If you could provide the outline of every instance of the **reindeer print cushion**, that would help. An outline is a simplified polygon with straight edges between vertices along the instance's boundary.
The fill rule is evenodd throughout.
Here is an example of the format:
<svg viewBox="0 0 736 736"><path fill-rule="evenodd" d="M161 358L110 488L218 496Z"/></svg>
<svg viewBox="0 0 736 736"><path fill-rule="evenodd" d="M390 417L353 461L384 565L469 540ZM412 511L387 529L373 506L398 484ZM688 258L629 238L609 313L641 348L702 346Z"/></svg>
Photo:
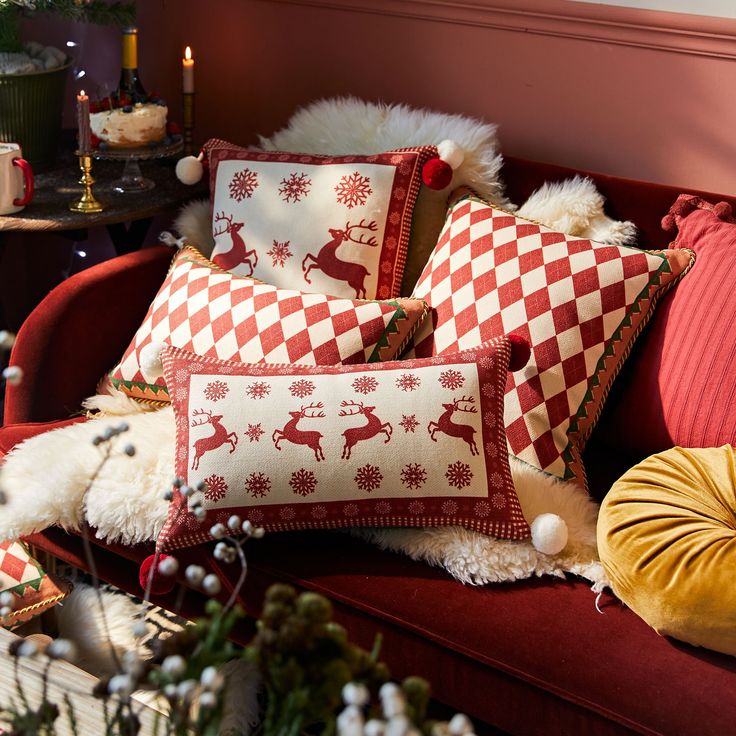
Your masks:
<svg viewBox="0 0 736 736"><path fill-rule="evenodd" d="M356 301L277 288L247 277L233 275L217 267L192 248L186 247L176 256L169 273L121 361L109 376L116 387L136 399L158 402L169 402L169 394L161 372L152 370L150 352L161 343L183 348L200 355L251 362L267 361L310 365L371 362L394 359L427 311L425 303L414 299L399 299L383 301Z"/></svg>
<svg viewBox="0 0 736 736"><path fill-rule="evenodd" d="M208 517L200 524L188 510L187 501L177 492L158 543L163 550L209 541L211 526L235 513L270 531L358 526L427 526L458 525L502 538L521 539L529 535L511 479L503 420L503 394L512 346L508 337L498 338L473 351L422 360L341 366L250 365L199 357L172 347L163 352L164 373L171 390L177 431L176 472L190 486L205 485L191 498L202 503Z"/></svg>
<svg viewBox="0 0 736 736"><path fill-rule="evenodd" d="M252 151L213 139L204 146L209 155L215 244L211 259L225 270L255 277L280 287L357 299L389 298L399 296L416 197L419 191L423 164L438 153L434 145L367 156L322 156Z"/></svg>

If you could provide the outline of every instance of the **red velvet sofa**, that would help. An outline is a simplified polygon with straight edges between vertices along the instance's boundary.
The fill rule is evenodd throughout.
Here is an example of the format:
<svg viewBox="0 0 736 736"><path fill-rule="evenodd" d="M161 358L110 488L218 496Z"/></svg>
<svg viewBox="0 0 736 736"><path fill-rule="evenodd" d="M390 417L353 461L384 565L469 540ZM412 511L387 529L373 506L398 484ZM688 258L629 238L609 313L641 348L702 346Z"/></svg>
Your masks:
<svg viewBox="0 0 736 736"><path fill-rule="evenodd" d="M514 734L691 734L724 736L736 732L736 660L662 638L611 596L603 596L600 613L587 583L579 580L540 579L474 588L461 585L444 572L334 532L273 534L248 547L250 570L242 601L250 612L257 612L265 586L278 579L327 594L335 604L336 614L359 643L370 646L377 631L384 635L383 656L397 678L412 672L429 677L439 700L477 720L479 734L497 729ZM24 369L26 379L17 387L8 387L4 425L0 431L0 457L27 436L82 418L75 415L83 398L93 393L98 378L117 361L144 315L167 270L172 251L158 245L90 268L61 284L37 307L20 331L11 361ZM641 231L641 247L665 247L668 241L659 224L680 189L593 174L611 216L635 221ZM585 453L592 493L602 497L613 480L640 458L604 444L605 412ZM151 550L147 547L98 546L96 561L103 578L138 593L138 564ZM541 182L570 176L571 170L510 158L503 173L512 201L523 201ZM84 568L80 537L53 529L30 538L35 545ZM187 593L182 604L185 613L197 609L196 593ZM607 402L611 406L627 381L622 374ZM734 198L698 192L712 202Z"/></svg>

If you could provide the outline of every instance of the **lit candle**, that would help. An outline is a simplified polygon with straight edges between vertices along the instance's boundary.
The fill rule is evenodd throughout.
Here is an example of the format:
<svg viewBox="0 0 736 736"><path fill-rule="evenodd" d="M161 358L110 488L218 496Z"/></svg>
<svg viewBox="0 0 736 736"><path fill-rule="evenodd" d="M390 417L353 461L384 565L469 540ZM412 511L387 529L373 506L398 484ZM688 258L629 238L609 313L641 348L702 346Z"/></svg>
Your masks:
<svg viewBox="0 0 736 736"><path fill-rule="evenodd" d="M183 85L183 92L186 94L194 93L194 60L192 56L191 48L187 46L185 51L185 55L182 61Z"/></svg>
<svg viewBox="0 0 736 736"><path fill-rule="evenodd" d="M80 155L89 155L91 152L91 139L90 116L89 98L85 93L83 89L77 96L77 111L78 133L78 147Z"/></svg>

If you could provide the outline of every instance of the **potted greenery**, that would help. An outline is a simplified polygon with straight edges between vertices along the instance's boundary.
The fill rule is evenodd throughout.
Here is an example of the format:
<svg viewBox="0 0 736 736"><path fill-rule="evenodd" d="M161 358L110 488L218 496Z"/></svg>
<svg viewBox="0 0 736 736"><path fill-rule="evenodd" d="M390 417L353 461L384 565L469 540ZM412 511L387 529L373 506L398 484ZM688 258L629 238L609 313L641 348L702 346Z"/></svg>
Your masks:
<svg viewBox="0 0 736 736"><path fill-rule="evenodd" d="M20 142L25 157L37 171L53 165L61 125L66 77L71 62L62 51L32 43L24 45L19 32L19 22L22 17L37 13L53 13L70 20L124 26L134 21L135 3L123 0L0 0L0 141Z"/></svg>

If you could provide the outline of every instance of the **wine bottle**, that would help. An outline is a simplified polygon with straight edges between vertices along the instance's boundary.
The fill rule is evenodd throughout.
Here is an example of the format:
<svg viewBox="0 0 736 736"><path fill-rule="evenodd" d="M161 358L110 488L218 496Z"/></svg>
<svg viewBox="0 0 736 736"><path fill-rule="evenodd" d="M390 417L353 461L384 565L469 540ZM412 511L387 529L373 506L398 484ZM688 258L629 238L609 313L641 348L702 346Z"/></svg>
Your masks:
<svg viewBox="0 0 736 736"><path fill-rule="evenodd" d="M122 55L120 81L114 96L118 104L133 104L147 101L147 94L141 82L138 71L137 27L126 27L122 33Z"/></svg>

